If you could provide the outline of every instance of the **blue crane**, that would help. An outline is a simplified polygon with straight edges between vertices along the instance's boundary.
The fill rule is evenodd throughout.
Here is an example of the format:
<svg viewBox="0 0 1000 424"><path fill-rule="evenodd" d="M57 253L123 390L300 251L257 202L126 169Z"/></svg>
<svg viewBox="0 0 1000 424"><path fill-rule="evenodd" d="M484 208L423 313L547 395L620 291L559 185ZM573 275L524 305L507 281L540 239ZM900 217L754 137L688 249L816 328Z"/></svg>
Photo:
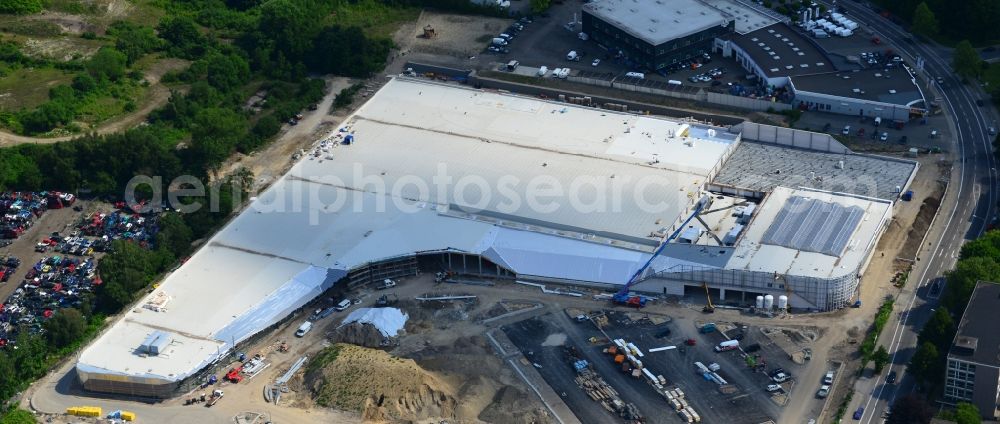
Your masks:
<svg viewBox="0 0 1000 424"><path fill-rule="evenodd" d="M638 307L644 307L646 302L646 297L639 295L631 295L629 290L634 284L638 282L643 274L649 267L655 258L660 255L669 243L678 236L683 229L688 225L691 220L698 216L701 212L709 203L709 197L703 196L697 203L694 211L653 253L647 261L635 272L621 289L612 297L612 301L617 304Z"/></svg>

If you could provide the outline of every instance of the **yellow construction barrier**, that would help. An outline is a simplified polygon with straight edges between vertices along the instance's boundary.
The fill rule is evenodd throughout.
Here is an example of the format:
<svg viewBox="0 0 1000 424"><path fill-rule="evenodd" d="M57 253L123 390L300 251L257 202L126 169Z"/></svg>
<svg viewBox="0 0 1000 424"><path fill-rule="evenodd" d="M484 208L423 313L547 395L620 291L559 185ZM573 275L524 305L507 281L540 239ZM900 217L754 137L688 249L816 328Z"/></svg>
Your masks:
<svg viewBox="0 0 1000 424"><path fill-rule="evenodd" d="M122 411L121 414L121 418L126 421L133 421L136 419L136 415L134 412L126 411Z"/></svg>
<svg viewBox="0 0 1000 424"><path fill-rule="evenodd" d="M66 413L69 415L87 417L103 417L102 411L102 407L84 406L73 407L67 408Z"/></svg>

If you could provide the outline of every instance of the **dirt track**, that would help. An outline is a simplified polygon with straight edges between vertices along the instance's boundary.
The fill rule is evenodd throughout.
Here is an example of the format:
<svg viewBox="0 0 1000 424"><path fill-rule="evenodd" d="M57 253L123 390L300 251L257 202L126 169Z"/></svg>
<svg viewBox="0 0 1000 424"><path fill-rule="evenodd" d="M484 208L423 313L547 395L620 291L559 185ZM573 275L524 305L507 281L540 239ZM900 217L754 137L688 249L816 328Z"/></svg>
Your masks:
<svg viewBox="0 0 1000 424"><path fill-rule="evenodd" d="M170 99L170 89L160 83L160 78L169 71L180 69L188 65L186 61L174 59L161 59L148 69L145 78L150 83L150 89L141 107L131 113L109 120L91 131L100 134L109 134L133 127L144 121L152 111L162 106ZM8 147L23 144L47 144L70 140L82 134L56 137L36 137L17 135L4 130L0 130L0 147Z"/></svg>

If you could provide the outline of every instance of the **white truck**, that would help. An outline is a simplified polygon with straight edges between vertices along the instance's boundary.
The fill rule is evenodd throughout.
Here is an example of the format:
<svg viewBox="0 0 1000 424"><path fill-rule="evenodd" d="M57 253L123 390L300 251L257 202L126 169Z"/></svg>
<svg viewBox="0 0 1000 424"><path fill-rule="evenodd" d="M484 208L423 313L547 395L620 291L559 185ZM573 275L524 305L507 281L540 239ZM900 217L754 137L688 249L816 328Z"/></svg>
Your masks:
<svg viewBox="0 0 1000 424"><path fill-rule="evenodd" d="M713 349L717 352L721 352L738 349L739 347L739 340L728 340L720 343Z"/></svg>
<svg viewBox="0 0 1000 424"><path fill-rule="evenodd" d="M300 325L300 326L295 333L296 338L297 337L302 337L312 329L313 323L309 321L308 321L304 323Z"/></svg>
<svg viewBox="0 0 1000 424"><path fill-rule="evenodd" d="M380 285L376 287L376 289L381 290L387 289L390 288L395 287L397 283L394 280L390 279L384 279L384 281Z"/></svg>
<svg viewBox="0 0 1000 424"><path fill-rule="evenodd" d="M580 58L579 54L575 51L571 51L566 55L566 59L570 61L578 61L581 59Z"/></svg>

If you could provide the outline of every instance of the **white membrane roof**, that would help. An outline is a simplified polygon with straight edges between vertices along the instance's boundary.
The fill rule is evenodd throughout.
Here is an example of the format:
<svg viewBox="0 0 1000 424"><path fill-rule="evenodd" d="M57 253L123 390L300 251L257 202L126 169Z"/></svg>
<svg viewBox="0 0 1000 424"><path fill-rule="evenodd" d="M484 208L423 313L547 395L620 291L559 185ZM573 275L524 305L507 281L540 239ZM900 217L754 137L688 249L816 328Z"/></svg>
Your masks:
<svg viewBox="0 0 1000 424"><path fill-rule="evenodd" d="M813 190L776 187L759 207L749 226L745 230L725 268L825 278L840 277L852 272L865 260L869 247L876 243L881 228L891 217L892 203L884 200L857 197ZM843 233L847 238L846 247L838 254L832 255L796 248L763 243L764 236L792 198L802 198L819 202L830 208L858 208L862 215L855 225L842 229Z"/></svg>

